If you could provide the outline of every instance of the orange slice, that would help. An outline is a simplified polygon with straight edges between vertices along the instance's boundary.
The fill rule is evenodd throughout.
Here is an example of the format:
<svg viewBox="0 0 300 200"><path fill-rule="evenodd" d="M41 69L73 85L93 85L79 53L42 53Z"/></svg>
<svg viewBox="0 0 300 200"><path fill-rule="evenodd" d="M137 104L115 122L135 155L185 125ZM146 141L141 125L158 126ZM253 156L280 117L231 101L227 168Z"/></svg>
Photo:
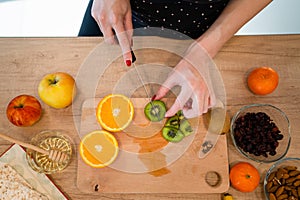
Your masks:
<svg viewBox="0 0 300 200"><path fill-rule="evenodd" d="M102 130L97 130L88 134L81 140L79 149L81 158L82 158L85 163L92 167L97 168L102 168L111 164L116 158L118 154L119 149L117 140L116 139L112 134L106 131Z"/></svg>
<svg viewBox="0 0 300 200"><path fill-rule="evenodd" d="M134 110L133 105L129 98L123 95L119 94L110 94L102 99L97 106L96 115L98 121L102 127L103 128L111 132L117 132L123 130L129 125L133 118Z"/></svg>

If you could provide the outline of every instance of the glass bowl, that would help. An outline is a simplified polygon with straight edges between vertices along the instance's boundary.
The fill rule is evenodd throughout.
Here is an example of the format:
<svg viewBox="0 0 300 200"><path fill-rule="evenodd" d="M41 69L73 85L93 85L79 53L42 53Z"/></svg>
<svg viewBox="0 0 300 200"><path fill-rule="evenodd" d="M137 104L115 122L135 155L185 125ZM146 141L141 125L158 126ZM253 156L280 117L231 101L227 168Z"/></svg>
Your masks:
<svg viewBox="0 0 300 200"><path fill-rule="evenodd" d="M52 130L46 130L48 131L43 131L35 135L31 140L31 144L32 144L41 148L48 151L51 150L59 151L67 155L67 158L62 162L57 162L50 159L48 155L43 154L30 149L26 149L26 158L28 163L31 168L37 172L42 173L49 174L53 173L58 172L66 168L69 164L71 160L73 150L72 145L71 139L67 135L62 133L62 131Z"/></svg>
<svg viewBox="0 0 300 200"><path fill-rule="evenodd" d="M269 104L252 104L243 107L234 115L231 121L231 128L230 130L233 143L237 150L245 157L260 163L269 163L277 161L283 158L287 154L290 144L291 137L290 136L290 124L288 119L284 112L278 108Z"/></svg>
<svg viewBox="0 0 300 200"><path fill-rule="evenodd" d="M274 195L275 196L277 195L276 199L298 199L298 193L296 193L300 191L300 186L298 185L300 180L299 178L300 170L300 158L285 158L273 164L267 172L263 183L265 198L268 200L274 199ZM280 187L285 189L281 191ZM280 195L284 195L286 197L284 197ZM294 196L295 198L291 197Z"/></svg>

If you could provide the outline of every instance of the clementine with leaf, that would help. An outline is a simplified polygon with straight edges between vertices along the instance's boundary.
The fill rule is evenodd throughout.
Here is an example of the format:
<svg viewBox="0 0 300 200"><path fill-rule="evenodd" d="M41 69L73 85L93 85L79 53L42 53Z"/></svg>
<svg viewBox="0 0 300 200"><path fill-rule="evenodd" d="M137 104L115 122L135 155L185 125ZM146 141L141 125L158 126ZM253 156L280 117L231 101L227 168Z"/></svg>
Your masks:
<svg viewBox="0 0 300 200"><path fill-rule="evenodd" d="M130 123L133 119L134 111L133 105L129 98L123 95L119 94L110 94L102 99L99 103L97 107L96 114L97 119L101 126L105 129L112 132L116 132L124 130Z"/></svg>
<svg viewBox="0 0 300 200"><path fill-rule="evenodd" d="M115 137L110 133L106 131L102 130L96 130L84 136L80 143L79 149L80 155L84 162L90 166L96 168L102 168L111 164L116 158L118 154L119 149L118 147L118 143Z"/></svg>
<svg viewBox="0 0 300 200"><path fill-rule="evenodd" d="M263 95L269 94L273 92L276 88L278 86L279 80L279 76L277 72L273 69L269 67L260 67L255 69L250 72L247 79L247 83L249 88L254 94Z"/></svg>
<svg viewBox="0 0 300 200"><path fill-rule="evenodd" d="M241 162L236 164L231 168L229 176L232 187L242 192L251 192L255 190L259 184L260 180L260 175L258 171L254 166L247 162Z"/></svg>

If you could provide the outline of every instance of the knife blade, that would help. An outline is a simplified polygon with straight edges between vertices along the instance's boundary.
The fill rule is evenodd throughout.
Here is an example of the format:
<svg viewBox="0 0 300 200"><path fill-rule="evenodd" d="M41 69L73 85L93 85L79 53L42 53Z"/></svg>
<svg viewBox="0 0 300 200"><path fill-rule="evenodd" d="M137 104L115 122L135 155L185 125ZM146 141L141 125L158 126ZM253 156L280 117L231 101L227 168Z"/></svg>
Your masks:
<svg viewBox="0 0 300 200"><path fill-rule="evenodd" d="M209 111L210 113L210 118L207 132L200 147L199 154L198 152L198 157L201 159L205 158L212 150L215 146L216 145L219 138L222 133L225 132L229 131L230 121L227 115L226 116L226 111L222 102L218 100L216 106Z"/></svg>
<svg viewBox="0 0 300 200"><path fill-rule="evenodd" d="M137 68L135 64L136 58L136 57L133 51L131 49L132 61L132 65L133 65L136 72L139 80L143 87L146 94L147 98L151 99L151 98L146 87L142 78L140 74L138 69ZM150 101L151 103L153 102L151 101Z"/></svg>
<svg viewBox="0 0 300 200"><path fill-rule="evenodd" d="M148 99L150 99L150 101L151 107L155 107L154 103L153 105L153 100L150 96L148 91L142 78L140 74L138 69L137 68L135 64L136 58L135 54L134 54L133 50L131 50L132 60L132 65L133 65L136 72L139 80L143 87L145 92ZM155 116L158 118L159 118L158 114L159 113L155 112Z"/></svg>
<svg viewBox="0 0 300 200"><path fill-rule="evenodd" d="M150 103L152 108L156 107L155 106L153 103L153 101L152 97L150 97L149 93L143 80L141 75L134 62L136 61L136 58L133 51L131 49L132 63L132 64L137 74L138 78L140 82L143 86L145 92L148 99L150 99ZM156 112L154 113L156 118L159 118L158 113Z"/></svg>

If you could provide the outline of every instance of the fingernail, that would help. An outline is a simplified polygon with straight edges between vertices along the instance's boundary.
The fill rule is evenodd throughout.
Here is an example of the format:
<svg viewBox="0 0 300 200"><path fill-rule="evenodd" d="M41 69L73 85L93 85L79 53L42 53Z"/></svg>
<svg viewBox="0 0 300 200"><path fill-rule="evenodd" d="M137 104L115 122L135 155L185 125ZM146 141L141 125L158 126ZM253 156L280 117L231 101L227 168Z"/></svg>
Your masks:
<svg viewBox="0 0 300 200"><path fill-rule="evenodd" d="M154 101L156 97L156 95L154 95L151 99L151 101Z"/></svg>
<svg viewBox="0 0 300 200"><path fill-rule="evenodd" d="M126 64L129 68L131 65L131 60L126 60Z"/></svg>
<svg viewBox="0 0 300 200"><path fill-rule="evenodd" d="M165 118L169 118L170 117L169 114L166 113L165 116Z"/></svg>

